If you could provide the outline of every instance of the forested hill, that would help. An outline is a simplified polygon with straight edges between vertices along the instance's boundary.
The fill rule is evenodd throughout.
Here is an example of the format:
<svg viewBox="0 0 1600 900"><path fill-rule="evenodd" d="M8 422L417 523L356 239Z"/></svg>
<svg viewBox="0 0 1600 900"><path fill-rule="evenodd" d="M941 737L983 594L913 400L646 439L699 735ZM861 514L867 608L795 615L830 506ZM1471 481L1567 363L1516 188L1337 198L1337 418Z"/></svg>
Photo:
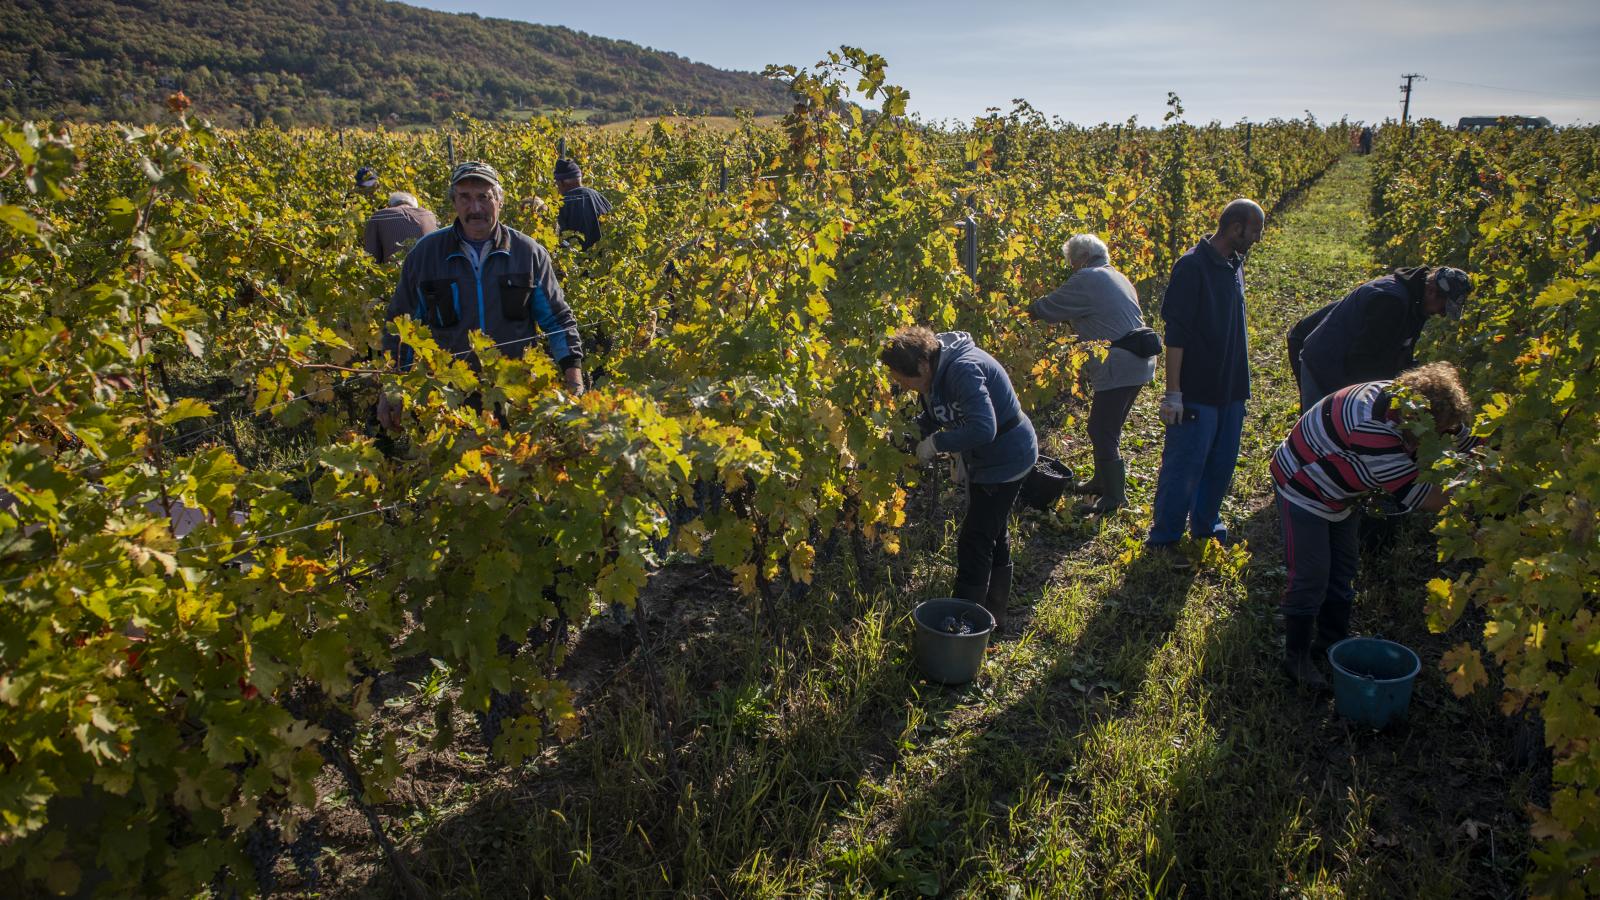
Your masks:
<svg viewBox="0 0 1600 900"><path fill-rule="evenodd" d="M570 107L611 119L671 111L717 114L779 112L787 107L784 87L754 74L720 70L673 54L557 27L431 11L383 0L103 0L0 0L0 118L63 116L83 120L153 121L171 90L183 89L202 113L220 124L403 124L440 122L458 111L484 118L501 118L543 108Z"/></svg>

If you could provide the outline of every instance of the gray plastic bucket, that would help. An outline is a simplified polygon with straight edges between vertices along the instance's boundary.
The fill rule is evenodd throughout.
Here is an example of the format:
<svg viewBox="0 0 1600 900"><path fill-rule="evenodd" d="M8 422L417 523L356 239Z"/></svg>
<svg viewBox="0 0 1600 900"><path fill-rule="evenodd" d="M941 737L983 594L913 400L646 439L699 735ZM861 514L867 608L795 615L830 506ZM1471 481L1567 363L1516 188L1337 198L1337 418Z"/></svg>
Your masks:
<svg viewBox="0 0 1600 900"><path fill-rule="evenodd" d="M914 642L915 659L920 670L929 680L949 685L965 684L975 678L982 665L986 649L995 624L992 615L980 605L954 598L934 598L919 604L913 611L916 632ZM951 618L966 622L971 630L969 634L951 634L942 627Z"/></svg>
<svg viewBox="0 0 1600 900"><path fill-rule="evenodd" d="M1336 711L1350 720L1379 729L1406 717L1415 678L1420 672L1420 659L1413 651L1398 643L1377 638L1353 637L1338 642L1328 649L1328 657L1332 669Z"/></svg>

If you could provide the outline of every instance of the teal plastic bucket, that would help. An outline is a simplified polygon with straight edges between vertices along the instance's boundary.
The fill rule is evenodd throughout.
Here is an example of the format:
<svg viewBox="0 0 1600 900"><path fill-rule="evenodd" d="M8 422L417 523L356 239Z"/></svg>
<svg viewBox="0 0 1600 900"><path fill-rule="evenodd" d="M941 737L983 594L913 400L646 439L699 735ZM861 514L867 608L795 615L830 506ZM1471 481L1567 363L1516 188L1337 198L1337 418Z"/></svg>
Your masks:
<svg viewBox="0 0 1600 900"><path fill-rule="evenodd" d="M1342 717L1379 730L1406 716L1415 680L1421 669L1419 656L1407 647L1391 641L1366 637L1352 637L1338 642L1329 648L1328 656L1332 668L1336 710Z"/></svg>
<svg viewBox="0 0 1600 900"><path fill-rule="evenodd" d="M982 665L987 645L995 624L992 615L980 605L954 598L935 598L920 603L912 612L915 625L914 654L919 670L930 680L948 685L964 684L975 678ZM964 629L967 633L952 633L949 627L953 622L958 629Z"/></svg>

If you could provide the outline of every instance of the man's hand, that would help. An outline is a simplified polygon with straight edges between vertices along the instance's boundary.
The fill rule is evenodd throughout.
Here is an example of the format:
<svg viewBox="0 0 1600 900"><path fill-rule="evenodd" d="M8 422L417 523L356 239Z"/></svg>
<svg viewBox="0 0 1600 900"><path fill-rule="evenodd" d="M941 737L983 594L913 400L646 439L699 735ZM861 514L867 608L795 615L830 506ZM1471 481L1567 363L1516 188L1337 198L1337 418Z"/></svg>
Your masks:
<svg viewBox="0 0 1600 900"><path fill-rule="evenodd" d="M933 435L923 439L916 447L916 455L919 461L924 464L931 463L935 458L939 452L935 446Z"/></svg>
<svg viewBox="0 0 1600 900"><path fill-rule="evenodd" d="M1163 398L1159 407L1161 421L1168 425L1178 425L1182 420L1184 409L1182 393L1178 391L1168 391Z"/></svg>
<svg viewBox="0 0 1600 900"><path fill-rule="evenodd" d="M398 398L392 400L387 392L381 392L376 407L376 415L380 426L390 431L399 431L401 427L401 418L402 406Z"/></svg>
<svg viewBox="0 0 1600 900"><path fill-rule="evenodd" d="M572 367L565 370L564 374L566 387L569 392L575 396L581 396L585 391L581 368L577 367Z"/></svg>

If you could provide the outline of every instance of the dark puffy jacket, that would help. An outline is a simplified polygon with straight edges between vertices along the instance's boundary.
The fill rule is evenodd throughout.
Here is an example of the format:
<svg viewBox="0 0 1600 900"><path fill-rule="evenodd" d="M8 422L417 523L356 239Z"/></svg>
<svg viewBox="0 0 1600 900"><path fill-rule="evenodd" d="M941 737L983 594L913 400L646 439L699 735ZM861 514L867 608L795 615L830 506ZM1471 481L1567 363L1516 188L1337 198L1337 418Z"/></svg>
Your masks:
<svg viewBox="0 0 1600 900"><path fill-rule="evenodd" d="M1024 477L1033 467L1038 457L1038 443L1032 424L1023 411L1006 372L994 358L976 346L968 332L939 333L941 349L929 392L923 397L924 415L920 420L926 432L934 434L934 445L940 452L962 453L972 483L1005 483Z"/></svg>
<svg viewBox="0 0 1600 900"><path fill-rule="evenodd" d="M1352 384L1391 379L1414 364L1414 347L1428 317L1422 300L1426 269L1407 269L1364 283L1336 304L1304 339L1299 358L1320 389L1329 393Z"/></svg>
<svg viewBox="0 0 1600 900"><path fill-rule="evenodd" d="M486 333L506 356L519 357L541 334L545 336L551 356L562 370L579 364L584 356L576 323L555 277L549 253L533 239L501 223L485 247L481 268L476 271L460 238L459 223L422 237L404 259L399 284L388 305L387 320L406 314L429 326L438 345L471 360L469 334L476 329ZM385 331L384 347L404 367L411 363L410 348L401 348L398 335Z"/></svg>

